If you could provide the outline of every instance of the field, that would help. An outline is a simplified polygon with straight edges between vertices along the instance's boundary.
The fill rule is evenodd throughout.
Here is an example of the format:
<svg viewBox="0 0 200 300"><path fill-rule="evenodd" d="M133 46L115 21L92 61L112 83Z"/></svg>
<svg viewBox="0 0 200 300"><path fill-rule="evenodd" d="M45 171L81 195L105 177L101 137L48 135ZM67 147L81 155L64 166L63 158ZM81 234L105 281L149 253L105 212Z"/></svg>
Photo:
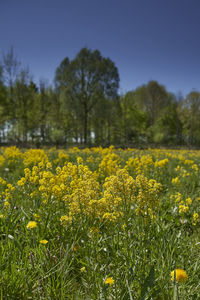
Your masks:
<svg viewBox="0 0 200 300"><path fill-rule="evenodd" d="M146 150L128 149L116 149L112 147L104 149L94 148L81 150L74 148L65 150L49 149L38 149L20 150L16 147L0 148L0 283L1 299L108 299L131 300L200 299L200 285L199 281L200 265L200 151L150 149Z"/></svg>

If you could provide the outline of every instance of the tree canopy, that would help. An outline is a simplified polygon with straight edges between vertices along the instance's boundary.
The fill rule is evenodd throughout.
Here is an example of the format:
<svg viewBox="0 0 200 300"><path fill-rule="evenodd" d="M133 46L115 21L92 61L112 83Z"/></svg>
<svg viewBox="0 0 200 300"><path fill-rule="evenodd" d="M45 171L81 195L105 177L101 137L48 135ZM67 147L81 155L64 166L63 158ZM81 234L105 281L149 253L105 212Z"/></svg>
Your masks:
<svg viewBox="0 0 200 300"><path fill-rule="evenodd" d="M184 97L180 95L175 95L167 90L164 86L154 80L140 86L122 95L119 94L119 72L114 62L109 58L102 57L100 51L82 48L73 59L65 57L55 71L54 85L47 84L44 80L36 84L33 80L29 70L22 67L15 54L13 47L2 58L0 65L0 143L12 143L24 145L30 144L38 146L42 144L69 145L75 144L80 145L99 145L106 146L113 144L120 146L125 146L174 145L200 146L200 136L199 132L200 120L200 93L194 90Z"/></svg>

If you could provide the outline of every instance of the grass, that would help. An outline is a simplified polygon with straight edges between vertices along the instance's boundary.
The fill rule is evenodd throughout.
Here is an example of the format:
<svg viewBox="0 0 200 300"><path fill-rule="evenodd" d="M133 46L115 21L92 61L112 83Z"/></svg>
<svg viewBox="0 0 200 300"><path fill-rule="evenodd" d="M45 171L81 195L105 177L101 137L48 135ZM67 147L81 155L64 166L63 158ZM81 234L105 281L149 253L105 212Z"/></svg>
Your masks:
<svg viewBox="0 0 200 300"><path fill-rule="evenodd" d="M104 149L98 148L80 150L76 148L59 151L55 149L44 150L24 151L12 147L0 149L0 240L0 291L1 299L121 299L156 300L179 299L199 299L200 290L199 277L200 267L199 260L200 242L199 238L200 222L200 188L199 184L200 174L199 169L200 151L151 150L141 151L131 149L123 150L111 148ZM188 278L185 283L173 282L170 274L176 267L187 271ZM29 221L36 221L36 228L27 228ZM42 244L41 240L48 240L47 244Z"/></svg>

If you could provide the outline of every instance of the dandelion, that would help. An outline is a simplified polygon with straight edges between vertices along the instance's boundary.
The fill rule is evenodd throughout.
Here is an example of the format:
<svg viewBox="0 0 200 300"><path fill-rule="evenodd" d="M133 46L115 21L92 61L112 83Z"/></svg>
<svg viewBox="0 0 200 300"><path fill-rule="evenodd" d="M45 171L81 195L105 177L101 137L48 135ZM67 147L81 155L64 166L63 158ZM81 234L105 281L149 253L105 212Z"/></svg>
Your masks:
<svg viewBox="0 0 200 300"><path fill-rule="evenodd" d="M114 281L112 277L110 277L106 278L106 280L104 281L104 285L105 284L111 285L110 286L114 284Z"/></svg>
<svg viewBox="0 0 200 300"><path fill-rule="evenodd" d="M40 244L46 245L48 242L47 240L40 240Z"/></svg>
<svg viewBox="0 0 200 300"><path fill-rule="evenodd" d="M185 271L182 269L176 269L172 271L171 274L171 279L173 282L175 278L176 280L176 282L185 282L188 278L186 271ZM175 277L176 275L176 279Z"/></svg>
<svg viewBox="0 0 200 300"><path fill-rule="evenodd" d="M32 229L37 227L37 222L35 221L31 221L27 224L26 228L28 229Z"/></svg>

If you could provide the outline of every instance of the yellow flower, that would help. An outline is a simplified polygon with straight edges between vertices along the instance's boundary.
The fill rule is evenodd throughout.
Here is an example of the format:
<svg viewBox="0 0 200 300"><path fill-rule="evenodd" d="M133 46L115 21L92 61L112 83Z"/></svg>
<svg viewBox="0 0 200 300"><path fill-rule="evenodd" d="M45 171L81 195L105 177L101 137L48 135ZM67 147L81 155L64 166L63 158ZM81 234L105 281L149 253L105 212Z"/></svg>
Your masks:
<svg viewBox="0 0 200 300"><path fill-rule="evenodd" d="M86 272L86 270L85 266L81 268L80 271L82 272Z"/></svg>
<svg viewBox="0 0 200 300"><path fill-rule="evenodd" d="M174 281L174 278L176 274L176 281L179 282L185 282L188 278L186 271L185 271L182 269L176 269L172 271L171 274L171 280Z"/></svg>
<svg viewBox="0 0 200 300"><path fill-rule="evenodd" d="M105 284L109 284L110 286L114 284L114 281L112 277L108 277L108 279L107 277L104 283Z"/></svg>
<svg viewBox="0 0 200 300"><path fill-rule="evenodd" d="M26 228L29 229L36 228L37 226L37 222L35 221L31 221L27 224Z"/></svg>
<svg viewBox="0 0 200 300"><path fill-rule="evenodd" d="M40 240L40 243L44 245L45 245L49 242L46 240Z"/></svg>
<svg viewBox="0 0 200 300"><path fill-rule="evenodd" d="M191 197L187 198L185 202L186 202L187 205L190 205L192 203L192 199L190 198Z"/></svg>
<svg viewBox="0 0 200 300"><path fill-rule="evenodd" d="M189 206L181 205L179 205L179 213L185 213L189 210Z"/></svg>
<svg viewBox="0 0 200 300"><path fill-rule="evenodd" d="M173 183L171 184L179 185L180 183L179 177L174 177L176 178L172 178L171 182Z"/></svg>
<svg viewBox="0 0 200 300"><path fill-rule="evenodd" d="M33 215L35 220L39 220L40 218L40 216L39 215L35 213L34 215Z"/></svg>
<svg viewBox="0 0 200 300"><path fill-rule="evenodd" d="M193 216L193 218L195 221L199 218L199 214L198 213L194 213Z"/></svg>
<svg viewBox="0 0 200 300"><path fill-rule="evenodd" d="M195 226L197 223L198 221L199 223L199 214L198 213L194 213L193 216L193 223L191 223Z"/></svg>
<svg viewBox="0 0 200 300"><path fill-rule="evenodd" d="M19 179L17 183L18 185L19 186L24 186L26 182L26 178L24 177L23 176L20 180Z"/></svg>
<svg viewBox="0 0 200 300"><path fill-rule="evenodd" d="M71 217L64 215L63 217L62 215L60 219L61 225L65 225L64 226L68 223L71 223L72 219Z"/></svg>
<svg viewBox="0 0 200 300"><path fill-rule="evenodd" d="M5 209L9 209L10 205L8 201L5 201L4 203L4 207Z"/></svg>

